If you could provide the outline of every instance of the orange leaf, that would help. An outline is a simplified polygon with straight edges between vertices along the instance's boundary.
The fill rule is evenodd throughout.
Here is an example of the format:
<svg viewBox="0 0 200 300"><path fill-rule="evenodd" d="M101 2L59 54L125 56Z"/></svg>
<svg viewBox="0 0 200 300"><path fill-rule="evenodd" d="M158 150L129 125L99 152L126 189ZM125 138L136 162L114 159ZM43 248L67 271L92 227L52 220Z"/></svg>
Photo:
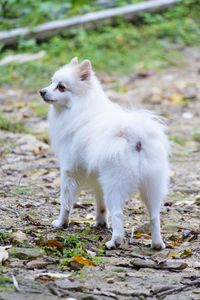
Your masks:
<svg viewBox="0 0 200 300"><path fill-rule="evenodd" d="M96 264L90 260L85 258L81 256L77 256L79 255L75 256L71 259L74 261L80 264L85 265L92 266L96 266Z"/></svg>
<svg viewBox="0 0 200 300"><path fill-rule="evenodd" d="M167 248L173 248L178 247L182 244L181 243L173 241L169 241L171 242L167 242Z"/></svg>
<svg viewBox="0 0 200 300"><path fill-rule="evenodd" d="M139 232L137 232L134 234L134 238L138 239L142 238L146 239L150 239L150 236L147 234Z"/></svg>
<svg viewBox="0 0 200 300"><path fill-rule="evenodd" d="M64 250L63 249L63 244L57 240L48 240L46 241L45 241L39 244L39 246L43 247L45 246L53 248L55 248L60 251Z"/></svg>

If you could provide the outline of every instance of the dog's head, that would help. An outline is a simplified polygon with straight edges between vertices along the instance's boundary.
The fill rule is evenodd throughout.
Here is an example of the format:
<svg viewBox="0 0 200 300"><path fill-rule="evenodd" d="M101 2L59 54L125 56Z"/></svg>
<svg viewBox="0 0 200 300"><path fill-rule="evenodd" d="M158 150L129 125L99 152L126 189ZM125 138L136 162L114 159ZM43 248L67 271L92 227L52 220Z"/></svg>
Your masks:
<svg viewBox="0 0 200 300"><path fill-rule="evenodd" d="M64 66L55 73L52 78L52 83L48 86L40 90L40 93L45 102L56 105L63 106L69 106L74 97L78 97L82 94L86 93L88 89L91 79L93 73L91 63L89 60L85 60L80 64L78 64L78 60L75 56L70 62L70 63Z"/></svg>

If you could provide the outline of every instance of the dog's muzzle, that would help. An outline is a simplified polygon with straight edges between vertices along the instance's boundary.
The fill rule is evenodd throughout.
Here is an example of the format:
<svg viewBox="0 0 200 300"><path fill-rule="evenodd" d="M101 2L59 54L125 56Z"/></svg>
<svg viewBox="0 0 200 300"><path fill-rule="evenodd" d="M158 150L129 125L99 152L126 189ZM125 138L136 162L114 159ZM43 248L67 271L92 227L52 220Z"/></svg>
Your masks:
<svg viewBox="0 0 200 300"><path fill-rule="evenodd" d="M40 90L40 94L43 99L46 93L46 90L45 89L41 89L43 90Z"/></svg>

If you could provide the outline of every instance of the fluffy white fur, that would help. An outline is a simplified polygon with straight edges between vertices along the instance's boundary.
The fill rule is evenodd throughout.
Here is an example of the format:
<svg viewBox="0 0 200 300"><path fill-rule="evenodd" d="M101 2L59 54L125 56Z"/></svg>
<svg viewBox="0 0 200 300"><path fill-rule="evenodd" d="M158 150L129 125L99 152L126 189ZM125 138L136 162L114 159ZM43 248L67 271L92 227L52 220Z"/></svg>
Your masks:
<svg viewBox="0 0 200 300"><path fill-rule="evenodd" d="M50 135L53 148L59 160L61 177L61 193L60 197L61 207L59 218L53 222L53 227L67 227L79 187L86 183L93 188L96 199L96 225L107 225L107 209L112 217L112 239L106 243L107 248L119 246L124 238L124 220L123 209L126 199L139 189L141 197L149 212L152 238L152 248L161 249L165 247L160 232L160 212L161 204L168 191L168 176L169 172L168 161L169 146L162 123L150 112L142 110L127 110L110 101L104 92L92 69L90 61L85 59L80 65L75 57L71 62L60 69L53 76L51 85L41 90L42 99L51 104L49 113Z"/></svg>

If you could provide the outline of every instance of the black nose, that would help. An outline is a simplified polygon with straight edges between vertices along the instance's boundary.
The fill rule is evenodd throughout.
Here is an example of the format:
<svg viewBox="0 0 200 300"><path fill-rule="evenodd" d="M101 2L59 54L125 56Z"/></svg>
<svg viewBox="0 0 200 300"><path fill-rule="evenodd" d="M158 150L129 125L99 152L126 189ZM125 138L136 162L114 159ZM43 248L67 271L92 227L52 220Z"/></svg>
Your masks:
<svg viewBox="0 0 200 300"><path fill-rule="evenodd" d="M46 92L46 90L42 89L41 91L40 89L40 94L42 97L45 96Z"/></svg>

